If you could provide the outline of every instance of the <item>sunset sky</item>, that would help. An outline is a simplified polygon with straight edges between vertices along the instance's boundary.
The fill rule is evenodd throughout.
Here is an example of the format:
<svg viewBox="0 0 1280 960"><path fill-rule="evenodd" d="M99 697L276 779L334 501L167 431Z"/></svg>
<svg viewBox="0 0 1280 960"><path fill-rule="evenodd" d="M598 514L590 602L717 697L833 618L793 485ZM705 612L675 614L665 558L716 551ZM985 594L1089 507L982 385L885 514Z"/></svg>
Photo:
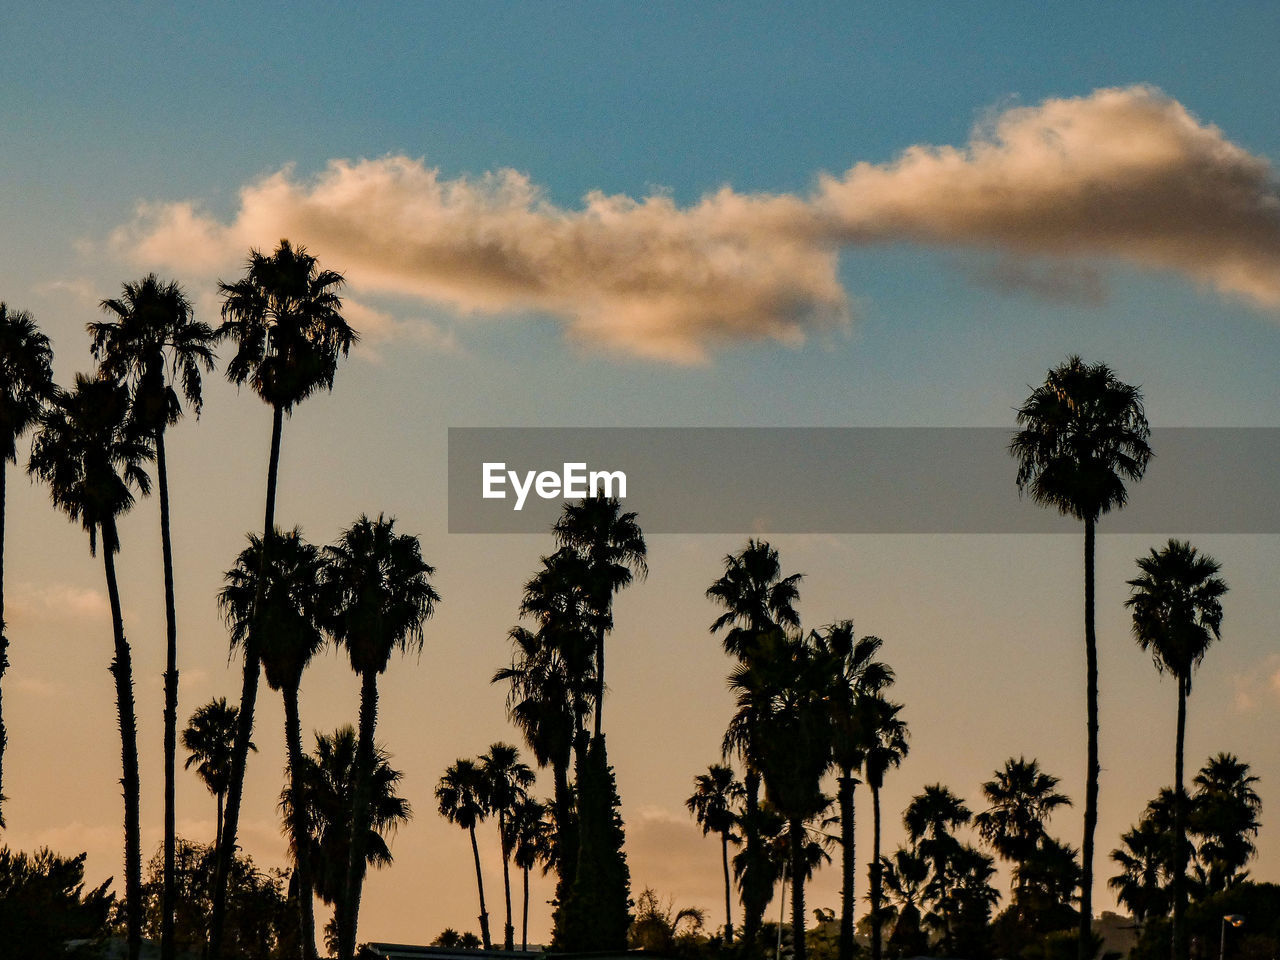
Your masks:
<svg viewBox="0 0 1280 960"><path fill-rule="evenodd" d="M1153 426L1276 426L1280 399L1280 129L1274 119L1280 10L1269 4L1080 7L974 3L885 9L844 4L539 4L398 5L14 6L2 14L5 187L0 193L0 299L30 312L53 341L59 382L91 366L84 324L101 318L97 303L152 270L184 284L202 320L218 322L217 280L238 278L247 251L287 236L348 277L346 317L364 336L328 394L306 401L285 424L277 521L328 543L360 513L387 512L420 538L442 599L421 656L394 661L382 684L380 732L417 816L392 842L396 864L366 881L360 939L426 943L445 926L477 930L474 880L465 833L439 818L431 791L449 763L517 738L489 676L506 662L522 586L551 537L448 534L446 431L449 426L1007 426L1029 389L1070 352L1106 362L1143 391ZM860 632L881 636L913 736L910 758L886 783L887 850L901 839L898 812L927 783L943 782L981 810L980 785L1009 756L1036 757L1078 803L1052 820L1052 833L1078 846L1085 762L1080 536L775 536L786 570L804 572L800 612L808 627L851 616ZM4 679L6 844L87 853L90 878L123 877L119 758L103 570L83 535L24 476L26 441L8 482L5 588L11 667ZM606 727L623 803L633 887L708 909L708 926L722 924L718 844L702 837L683 807L694 776L716 760L731 701L706 589L753 530L737 536L650 536L650 577L620 595L609 649ZM216 374L207 380L205 411L170 432L183 720L212 696L238 697L240 673L213 598L249 531L260 532L270 425L269 409ZM1224 749L1252 763L1265 805L1255 878L1280 881L1279 538L1203 535L1194 542L1220 560L1230 588L1222 637L1195 678L1186 743L1190 770ZM1124 600L1136 557L1178 530L1100 538L1098 565L1102 775L1094 906L1110 909L1108 852L1172 773L1176 688L1131 641ZM157 503L145 500L121 524L121 588L137 683L145 857L161 842L163 610ZM276 806L284 762L282 705L262 687L240 839L260 865L284 865L287 848ZM302 719L307 732L355 721L359 684L342 658L329 652L303 678ZM192 773L179 772L178 834L211 842L215 803ZM502 901L495 828L485 827L486 894L495 919ZM536 879L530 939L546 939L552 883ZM838 906L838 869L813 882L811 906ZM859 860L870 851L870 803L858 816Z"/></svg>

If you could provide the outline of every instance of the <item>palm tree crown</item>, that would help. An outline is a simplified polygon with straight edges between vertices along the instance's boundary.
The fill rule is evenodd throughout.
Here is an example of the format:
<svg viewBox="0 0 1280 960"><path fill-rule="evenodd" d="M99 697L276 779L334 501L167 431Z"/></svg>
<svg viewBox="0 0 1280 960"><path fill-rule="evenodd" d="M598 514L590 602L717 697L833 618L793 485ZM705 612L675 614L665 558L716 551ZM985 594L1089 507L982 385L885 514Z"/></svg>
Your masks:
<svg viewBox="0 0 1280 960"><path fill-rule="evenodd" d="M184 764L184 769L195 767L197 775L214 797L224 793L228 785L236 729L237 707L228 703L224 696L210 701L194 711L181 735L182 746L189 754Z"/></svg>
<svg viewBox="0 0 1280 960"><path fill-rule="evenodd" d="M30 314L21 310L12 311L0 301L0 454L4 462L16 463L16 444L18 439L36 423L46 403L54 396L55 390L52 377L53 352L48 338L38 330Z"/></svg>
<svg viewBox="0 0 1280 960"><path fill-rule="evenodd" d="M1133 610L1133 635L1142 649L1152 654L1157 669L1169 672L1186 683L1189 692L1192 669L1202 661L1209 646L1219 637L1223 614L1221 599L1229 589L1226 582L1216 575L1222 567L1212 557L1199 553L1189 542L1170 539L1165 547L1137 560L1142 575L1127 582L1133 591L1124 604Z"/></svg>

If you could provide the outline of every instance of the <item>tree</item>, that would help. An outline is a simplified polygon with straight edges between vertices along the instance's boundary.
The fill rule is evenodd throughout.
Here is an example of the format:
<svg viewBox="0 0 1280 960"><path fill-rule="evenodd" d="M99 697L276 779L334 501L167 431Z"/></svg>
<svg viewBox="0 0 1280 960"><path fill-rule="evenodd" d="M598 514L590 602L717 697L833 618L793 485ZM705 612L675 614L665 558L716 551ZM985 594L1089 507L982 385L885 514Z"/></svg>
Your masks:
<svg viewBox="0 0 1280 960"><path fill-rule="evenodd" d="M514 838L508 824L517 805L528 798L528 788L534 781L535 775L528 765L520 761L517 747L504 743L494 743L488 752L479 758L480 769L487 782L488 805L491 813L497 815L500 845L503 862L503 875L506 916L504 931L504 950L514 950L514 929L512 918L509 870Z"/></svg>
<svg viewBox="0 0 1280 960"><path fill-rule="evenodd" d="M1221 601L1229 587L1218 575L1220 564L1207 554L1200 554L1189 542L1172 539L1158 552L1154 549L1136 561L1142 575L1127 582L1133 591L1124 604L1133 610L1133 635L1142 650L1151 654L1158 671L1173 675L1178 693L1174 791L1175 805L1174 825L1176 849L1181 850L1185 841L1187 813L1183 774L1186 710L1186 699L1190 692L1192 675L1214 640L1219 639L1223 613ZM1184 919L1186 903L1185 861L1176 865L1173 879L1172 960L1187 960Z"/></svg>
<svg viewBox="0 0 1280 960"><path fill-rule="evenodd" d="M362 514L340 537L336 544L326 547L325 580L332 612L329 629L337 643L347 652L352 669L361 677L361 701L352 828L353 832L345 898L337 915L341 960L354 957L364 864L363 844L367 829L370 777L372 773L378 701L377 677L386 671L393 652L421 651L423 643L422 623L432 615L439 598L429 580L436 570L422 559L418 538L394 532L394 519L380 514L376 521Z"/></svg>
<svg viewBox="0 0 1280 960"><path fill-rule="evenodd" d="M1012 864L1012 892L1015 905L1019 905L1026 878L1024 868L1048 838L1045 824L1057 808L1071 805L1070 798L1056 790L1060 779L1040 770L1037 760L1015 759L1009 758L1002 769L995 771L993 779L983 783L982 790L990 807L974 817L974 825L982 839L992 847L1000 857Z"/></svg>
<svg viewBox="0 0 1280 960"><path fill-rule="evenodd" d="M184 765L184 770L196 766L196 773L209 791L216 798L217 812L215 843L213 848L215 859L221 842L223 804L228 784L237 726L238 708L228 704L224 696L210 701L194 711L181 735L182 746L189 754ZM256 752L256 747L251 741L248 747Z"/></svg>
<svg viewBox="0 0 1280 960"><path fill-rule="evenodd" d="M1107 880L1109 888L1114 891L1118 902L1129 910L1137 924L1142 925L1148 918L1164 916L1170 906L1170 896L1165 884L1164 871L1169 858L1168 838L1153 820L1148 816L1121 836L1121 847L1111 851L1111 858L1119 867L1121 872Z"/></svg>
<svg viewBox="0 0 1280 960"><path fill-rule="evenodd" d="M3 578L6 465L17 462L17 440L38 422L39 416L55 392L52 376L52 350L48 338L39 331L29 313L20 310L10 311L5 303L0 302L0 682L8 667L7 653L9 640L5 631ZM5 825L3 814L3 760L7 737L0 711L0 829Z"/></svg>
<svg viewBox="0 0 1280 960"><path fill-rule="evenodd" d="M798 584L803 574L782 575L779 553L765 541L750 539L742 552L724 557L725 573L706 590L706 596L725 610L710 626L712 635L724 630L723 648L743 665L749 662L759 639L783 628L798 629L800 622L795 606L799 598ZM768 874L759 828L759 794L761 775L751 750L751 718L744 715L725 740L725 758L736 752L744 764L744 808L742 820L744 843L744 867L740 892L743 908L743 939L749 946L754 944L768 903L772 896L772 887L755 880Z"/></svg>
<svg viewBox="0 0 1280 960"><path fill-rule="evenodd" d="M1210 759L1193 780L1197 790L1192 797L1188 827L1198 839L1197 857L1204 872L1205 892L1211 895L1233 887L1247 876L1245 868L1256 853L1255 839L1260 827L1261 800L1253 786L1259 779L1251 775L1249 765L1230 753L1220 753Z"/></svg>
<svg viewBox="0 0 1280 960"><path fill-rule="evenodd" d="M485 904L481 865L475 831L476 825L487 817L489 811L486 794L487 782L481 770L473 760L460 759L447 769L437 785L435 792L440 813L448 820L469 832L474 859L480 906L479 918L483 948L487 950L491 947L488 916Z"/></svg>
<svg viewBox="0 0 1280 960"><path fill-rule="evenodd" d="M149 445L130 430L128 392L118 384L77 375L73 391L58 391L40 418L40 429L32 444L29 472L49 484L53 503L88 532L91 556L96 553L100 536L114 638L114 657L110 669L115 682L118 722L121 733L122 779L125 813L125 893L127 934L130 960L137 960L141 937L141 875L140 792L131 651L125 636L114 559L120 547L116 520L133 506L135 489L144 495L150 491L150 480L143 467L154 455Z"/></svg>
<svg viewBox="0 0 1280 960"><path fill-rule="evenodd" d="M109 932L108 922L115 895L109 892L110 878L95 888L86 891L84 877L85 853L67 859L43 847L30 856L3 846L0 850L0 939L10 957L53 957L65 954L69 940L101 942Z"/></svg>
<svg viewBox="0 0 1280 960"><path fill-rule="evenodd" d="M730 766L712 763L706 773L694 777L695 791L686 799L686 806L702 828L704 837L712 832L718 834L721 840L726 912L725 943L732 944L733 932L731 899L732 891L729 865L728 846L730 842L738 843L741 839L733 833L738 821L736 807L742 800L745 789Z"/></svg>
<svg viewBox="0 0 1280 960"><path fill-rule="evenodd" d="M838 771L838 794L842 863L841 916L838 960L851 960L854 949L854 883L856 860L854 844L855 788L867 757L875 742L875 727L880 709L877 701L881 692L894 682L893 670L874 659L882 645L880 638L868 636L857 640L852 620L843 620L813 634L818 653L830 663L830 688L827 698L830 713L832 760Z"/></svg>
<svg viewBox="0 0 1280 960"><path fill-rule="evenodd" d="M1088 364L1073 354L1062 364L1050 370L1044 384L1034 389L1017 413L1018 432L1008 448L1019 464L1016 480L1019 492L1029 492L1034 501L1084 523L1086 689L1087 711L1087 764L1082 851L1081 912L1078 941L1079 960L1086 960L1092 936L1092 899L1093 859L1099 783L1098 742L1098 671L1094 608L1094 568L1096 527L1101 516L1127 503L1126 481L1140 481L1152 453L1147 441L1150 434L1139 389L1121 382L1106 364Z"/></svg>
<svg viewBox="0 0 1280 960"><path fill-rule="evenodd" d="M554 821L549 806L526 795L514 805L506 821L506 835L503 840L512 853L512 859L517 868L522 871L523 891L521 950L528 950L528 935L529 873L539 863L544 863L544 872L550 867L552 856L552 834L554 830Z"/></svg>
<svg viewBox="0 0 1280 960"><path fill-rule="evenodd" d="M295 793L301 789L303 755L299 702L299 691L302 675L309 662L325 646L321 626L325 615L319 585L323 566L319 549L303 540L298 528L286 533L275 530L269 550L257 536L249 535L250 545L241 552L233 569L227 572L219 601L231 632L232 647L246 648L256 616L258 653L269 687L283 694L289 785ZM303 807L294 806L289 827L297 871L300 943L304 960L312 960L316 955L308 822Z"/></svg>
<svg viewBox="0 0 1280 960"><path fill-rule="evenodd" d="M123 284L120 298L102 300L101 306L111 319L88 324L94 358L98 361L100 375L127 385L131 398L130 414L138 430L150 436L155 447L166 611L166 659L164 723L164 818L165 874L162 915L161 955L166 960L174 958L173 944L175 821L175 772L178 684L176 611L165 440L165 429L179 420L183 412L175 382L179 382L182 394L199 415L202 403L201 372L214 369L213 328L193 320L191 305L177 282L163 283L152 273L142 280Z"/></svg>
<svg viewBox="0 0 1280 960"><path fill-rule="evenodd" d="M267 543L275 527L274 517L283 417L318 390L332 388L339 356L346 356L358 336L341 316L342 301L337 291L344 281L340 273L320 269L314 256L282 239L271 256L251 249L243 278L233 283L218 282L223 301L218 339L233 339L237 348L226 369L227 378L238 386L247 383L272 410L273 420L262 537ZM252 632L246 648L236 747L224 816L223 837L215 880L210 958L220 959L227 873L236 841L248 746L251 739L259 670L258 654Z"/></svg>
<svg viewBox="0 0 1280 960"><path fill-rule="evenodd" d="M941 784L926 786L924 792L914 797L904 812L903 821L910 841L930 866L930 877L925 889L926 898L936 905L944 946L949 955L954 955L955 939L956 901L953 893L957 882L957 863L964 859L964 847L951 831L970 822L972 814L962 800Z"/></svg>
<svg viewBox="0 0 1280 960"><path fill-rule="evenodd" d="M921 955L928 947L927 936L923 933L921 908L925 895L925 888L929 875L929 863L916 849L907 847L899 847L890 858L883 858L880 872L887 890L895 906L894 928L888 943L900 957Z"/></svg>
<svg viewBox="0 0 1280 960"><path fill-rule="evenodd" d="M882 960L882 920L881 916L883 859L880 852L881 824L880 792L883 787L884 777L889 769L899 767L909 751L907 724L898 716L903 706L877 697L873 702L874 712L869 722L871 742L864 761L864 770L873 801L873 858L869 866L870 888L871 951L873 960Z"/></svg>

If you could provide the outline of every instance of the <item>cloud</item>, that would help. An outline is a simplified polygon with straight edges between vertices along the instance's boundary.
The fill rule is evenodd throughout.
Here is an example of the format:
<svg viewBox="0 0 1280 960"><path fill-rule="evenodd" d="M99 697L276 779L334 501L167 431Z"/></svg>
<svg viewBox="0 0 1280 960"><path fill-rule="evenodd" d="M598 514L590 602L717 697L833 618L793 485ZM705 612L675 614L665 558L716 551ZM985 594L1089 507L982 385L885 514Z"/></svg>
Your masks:
<svg viewBox="0 0 1280 960"><path fill-rule="evenodd" d="M1002 110L981 123L965 147L912 146L888 164L857 163L842 175L822 175L808 194L742 194L726 186L683 208L661 191L639 199L592 191L573 209L557 206L526 175L510 170L452 179L408 156L333 161L315 178L301 178L289 167L242 187L235 217L224 223L193 202L147 203L110 238L115 249L144 264L206 274L232 271L250 246L267 247L288 235L346 273L356 294L407 296L449 306L463 314L541 313L559 318L574 342L662 360L697 362L725 343L764 341L798 345L811 334L843 327L851 318L850 298L836 277L840 249L907 242L948 249L993 251L1001 260L986 281L1051 297L1097 302L1102 296L1095 265L1103 260L1143 269L1168 270L1267 308L1280 305L1280 200L1270 167L1153 87L1137 86ZM422 325L404 320L387 334L398 338Z"/></svg>
<svg viewBox="0 0 1280 960"><path fill-rule="evenodd" d="M62 621L70 619L100 619L107 616L109 612L107 597L102 591L58 583L39 585L26 582L21 582L14 585L8 597L10 616L15 621Z"/></svg>

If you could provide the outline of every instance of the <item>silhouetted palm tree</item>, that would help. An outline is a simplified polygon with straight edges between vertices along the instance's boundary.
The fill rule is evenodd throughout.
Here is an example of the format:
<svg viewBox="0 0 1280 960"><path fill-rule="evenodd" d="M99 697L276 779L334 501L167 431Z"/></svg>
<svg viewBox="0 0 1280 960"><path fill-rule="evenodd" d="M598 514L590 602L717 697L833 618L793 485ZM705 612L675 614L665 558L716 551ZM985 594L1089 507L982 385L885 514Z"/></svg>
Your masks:
<svg viewBox="0 0 1280 960"><path fill-rule="evenodd" d="M1071 804L1069 797L1056 791L1060 779L1040 770L1037 760L1009 758L1002 769L995 771L993 779L983 784L982 789L990 806L974 818L974 824L980 836L1003 858L1013 865L1012 889L1015 905L1024 885L1023 868L1047 838L1046 823L1056 809Z"/></svg>
<svg viewBox="0 0 1280 960"><path fill-rule="evenodd" d="M283 694L289 785L295 793L301 789L303 754L298 697L302 674L312 658L325 645L320 626L325 614L318 585L323 567L319 549L303 540L297 527L287 533L275 532L264 563L263 541L250 534L250 544L238 557L235 567L227 573L219 601L231 632L232 646L245 648L256 623L257 650L269 688ZM294 806L290 824L297 871L300 938L304 960L316 957L310 853L305 809Z"/></svg>
<svg viewBox="0 0 1280 960"><path fill-rule="evenodd" d="M1122 871L1108 880L1108 887L1114 891L1117 901L1129 909L1136 923L1141 926L1150 917L1164 916L1170 904L1170 895L1165 885L1163 872L1168 859L1168 839L1156 823L1148 817L1120 837L1122 846L1111 852L1111 858Z"/></svg>
<svg viewBox="0 0 1280 960"><path fill-rule="evenodd" d="M480 769L487 782L488 807L491 813L497 815L500 844L503 862L503 874L506 920L504 931L504 950L514 950L514 929L512 918L509 869L514 837L508 827L508 822L518 804L528 799L528 789L536 778L528 765L520 761L517 747L503 743L494 743L488 752L479 758Z"/></svg>
<svg viewBox="0 0 1280 960"><path fill-rule="evenodd" d="M748 662L759 638L784 628L799 629L799 616L794 607L799 598L798 586L802 574L782 575L778 552L766 542L751 539L741 552L724 557L725 573L708 588L706 595L726 610L711 625L711 633L725 631L723 642L725 650L744 664ZM725 739L725 757L735 752L745 765L744 782L745 800L742 825L745 849L739 854L744 864L740 893L744 909L743 938L747 944L754 944L767 905L772 896L771 888L752 878L765 876L764 854L759 828L759 794L761 775L751 751L750 716L740 717L736 735Z"/></svg>
<svg viewBox="0 0 1280 960"><path fill-rule="evenodd" d="M951 831L970 822L972 814L962 800L941 784L925 786L924 792L914 797L904 812L903 821L910 841L929 864L931 875L926 888L926 896L939 907L939 920L946 950L951 954L954 934L953 886L956 882L954 864L963 854L964 847Z"/></svg>
<svg viewBox="0 0 1280 960"><path fill-rule="evenodd" d="M1178 688L1174 794L1176 849L1181 850L1185 841L1187 812L1183 772L1186 711L1186 699L1190 692L1192 675L1214 640L1219 638L1223 613L1221 601L1229 587L1217 574L1221 564L1206 554L1200 554L1189 542L1170 539L1165 547L1136 560L1142 575L1128 582L1133 591L1124 604L1133 610L1133 635L1142 649L1151 653L1158 671L1172 673ZM1186 903L1185 860L1178 864L1173 877L1172 960L1186 960L1184 917Z"/></svg>
<svg viewBox="0 0 1280 960"><path fill-rule="evenodd" d="M112 319L87 325L100 375L128 385L131 395L131 415L137 429L149 435L155 445L166 614L166 659L164 723L164 873L162 901L161 955L166 960L174 956L173 930L175 905L175 771L178 685L176 612L165 440L165 430L183 415L176 382L183 395L199 414L202 405L201 372L214 369L213 328L193 320L191 305L177 282L163 283L152 273L140 281L123 283L121 297L100 302Z"/></svg>
<svg viewBox="0 0 1280 960"><path fill-rule="evenodd" d="M873 858L869 866L870 884L870 904L872 960L880 960L882 953L882 931L883 919L880 914L882 899L881 815L880 794L888 768L899 767L909 751L907 724L898 716L903 706L878 697L871 702L869 725L872 741L864 760L865 776L872 795L873 807Z"/></svg>
<svg viewBox="0 0 1280 960"><path fill-rule="evenodd" d="M900 846L890 858L883 858L880 872L887 890L895 906L894 929L889 939L890 944L897 947L900 956L918 956L928 948L927 939L922 928L922 906L930 870L928 861L914 849Z"/></svg>
<svg viewBox="0 0 1280 960"><path fill-rule="evenodd" d="M726 912L725 943L732 944L733 932L731 898L732 892L728 852L729 842L738 843L739 839L733 832L738 822L736 807L743 799L744 789L731 767L720 764L711 764L706 772L695 777L695 792L686 799L686 805L702 828L704 836L715 832L721 839Z"/></svg>
<svg viewBox="0 0 1280 960"><path fill-rule="evenodd" d="M17 462L17 440L35 425L45 405L54 395L52 372L52 350L48 338L38 330L32 317L25 311L11 311L0 301L0 456L0 600L0 682L8 666L7 652L9 641L5 631L3 578L5 503L7 464ZM3 806L3 760L7 737L0 711L0 827L4 827Z"/></svg>
<svg viewBox="0 0 1280 960"><path fill-rule="evenodd" d="M435 793L441 815L469 832L475 865L480 907L479 920L481 929L483 949L489 950L491 946L488 918L484 896L482 871L475 831L476 825L488 816L487 791L487 779L473 760L460 759L447 769L437 785Z"/></svg>
<svg viewBox="0 0 1280 960"><path fill-rule="evenodd" d="M154 456L149 444L129 430L129 402L126 388L106 380L93 380L78 374L72 392L58 391L40 418L40 428L33 443L28 471L49 484L53 503L88 532L91 555L96 552L100 534L112 621L115 653L110 670L115 680L118 718L121 733L125 827L126 926L130 960L136 960L140 948L142 911L140 825L140 794L135 713L130 646L125 638L114 558L120 547L116 520L134 504L133 489L145 495L150 489L150 480L142 466Z"/></svg>
<svg viewBox="0 0 1280 960"><path fill-rule="evenodd" d="M229 779L237 726L237 707L228 704L224 696L213 700L194 711L181 735L182 746L189 754L184 764L184 770L196 766L196 773L209 791L216 798L217 814L214 853L221 842L223 805ZM256 746L251 742L249 748L256 751Z"/></svg>
<svg viewBox="0 0 1280 960"><path fill-rule="evenodd" d="M831 725L832 759L839 773L838 796L842 861L841 920L838 957L842 960L851 960L854 949L854 883L856 860L854 843L856 774L861 773L869 752L875 744L875 727L879 712L877 701L880 693L894 682L892 669L874 659L883 643L879 638L869 636L857 640L852 620L844 620L812 634L818 653L829 661L831 673L828 697Z"/></svg>
<svg viewBox="0 0 1280 960"><path fill-rule="evenodd" d="M553 530L559 545L574 551L583 562L591 626L595 642L595 669L594 736L598 738L602 732L602 707L605 688L604 635L613 628L612 611L613 594L632 583L634 576L647 577L646 545L634 512L623 513L619 499L593 496L576 503L567 503Z"/></svg>
<svg viewBox="0 0 1280 960"><path fill-rule="evenodd" d="M1199 840L1197 856L1205 873L1206 893L1213 894L1233 886L1248 876L1245 868L1256 852L1255 840L1260 827L1258 819L1262 801L1253 786L1259 779L1251 775L1249 765L1230 753L1220 753L1210 759L1193 780L1197 789L1192 799L1189 827Z"/></svg>
<svg viewBox="0 0 1280 960"><path fill-rule="evenodd" d="M237 386L247 383L272 410L273 420L262 537L267 541L275 527L275 505L283 416L320 389L332 389L339 356L345 356L358 336L341 316L341 300L337 291L344 278L332 270L320 270L315 257L284 239L270 256L251 249L243 278L231 284L219 282L223 322L216 333L219 338L231 338L236 344L236 353L227 364L226 375ZM246 650L236 747L222 830L226 841L218 859L213 896L210 950L211 960L220 960L227 877L236 840L248 745L251 738L259 670L255 644L251 638Z"/></svg>
<svg viewBox="0 0 1280 960"><path fill-rule="evenodd" d="M436 571L422 559L418 538L394 532L394 519L379 515L376 521L362 515L340 537L336 544L325 548L327 563L325 577L332 613L329 628L336 642L347 651L352 668L361 678L357 772L353 805L353 833L346 896L338 916L341 960L354 957L364 865L363 840L367 833L368 784L372 769L378 700L377 677L386 671L393 652L421 651L423 640L422 626L440 599L428 579Z"/></svg>
<svg viewBox="0 0 1280 960"><path fill-rule="evenodd" d="M521 950L528 950L528 938L529 873L539 863L545 864L544 871L550 867L552 856L552 833L554 829L554 820L549 815L551 811L548 805L526 795L514 805L506 820L506 834L503 840L512 853L512 862L522 871L523 893Z"/></svg>
<svg viewBox="0 0 1280 960"><path fill-rule="evenodd" d="M1126 481L1140 481L1150 458L1149 430L1139 389L1121 382L1106 364L1087 364L1075 355L1049 371L1045 383L1034 390L1016 414L1020 430L1010 444L1010 451L1018 460L1017 486L1021 492L1029 491L1033 500L1085 523L1085 632L1087 691L1087 765L1082 852L1081 914L1078 941L1079 960L1091 960L1093 859L1098 793L1098 674L1094 608L1094 563L1096 526L1101 516L1127 503Z"/></svg>

